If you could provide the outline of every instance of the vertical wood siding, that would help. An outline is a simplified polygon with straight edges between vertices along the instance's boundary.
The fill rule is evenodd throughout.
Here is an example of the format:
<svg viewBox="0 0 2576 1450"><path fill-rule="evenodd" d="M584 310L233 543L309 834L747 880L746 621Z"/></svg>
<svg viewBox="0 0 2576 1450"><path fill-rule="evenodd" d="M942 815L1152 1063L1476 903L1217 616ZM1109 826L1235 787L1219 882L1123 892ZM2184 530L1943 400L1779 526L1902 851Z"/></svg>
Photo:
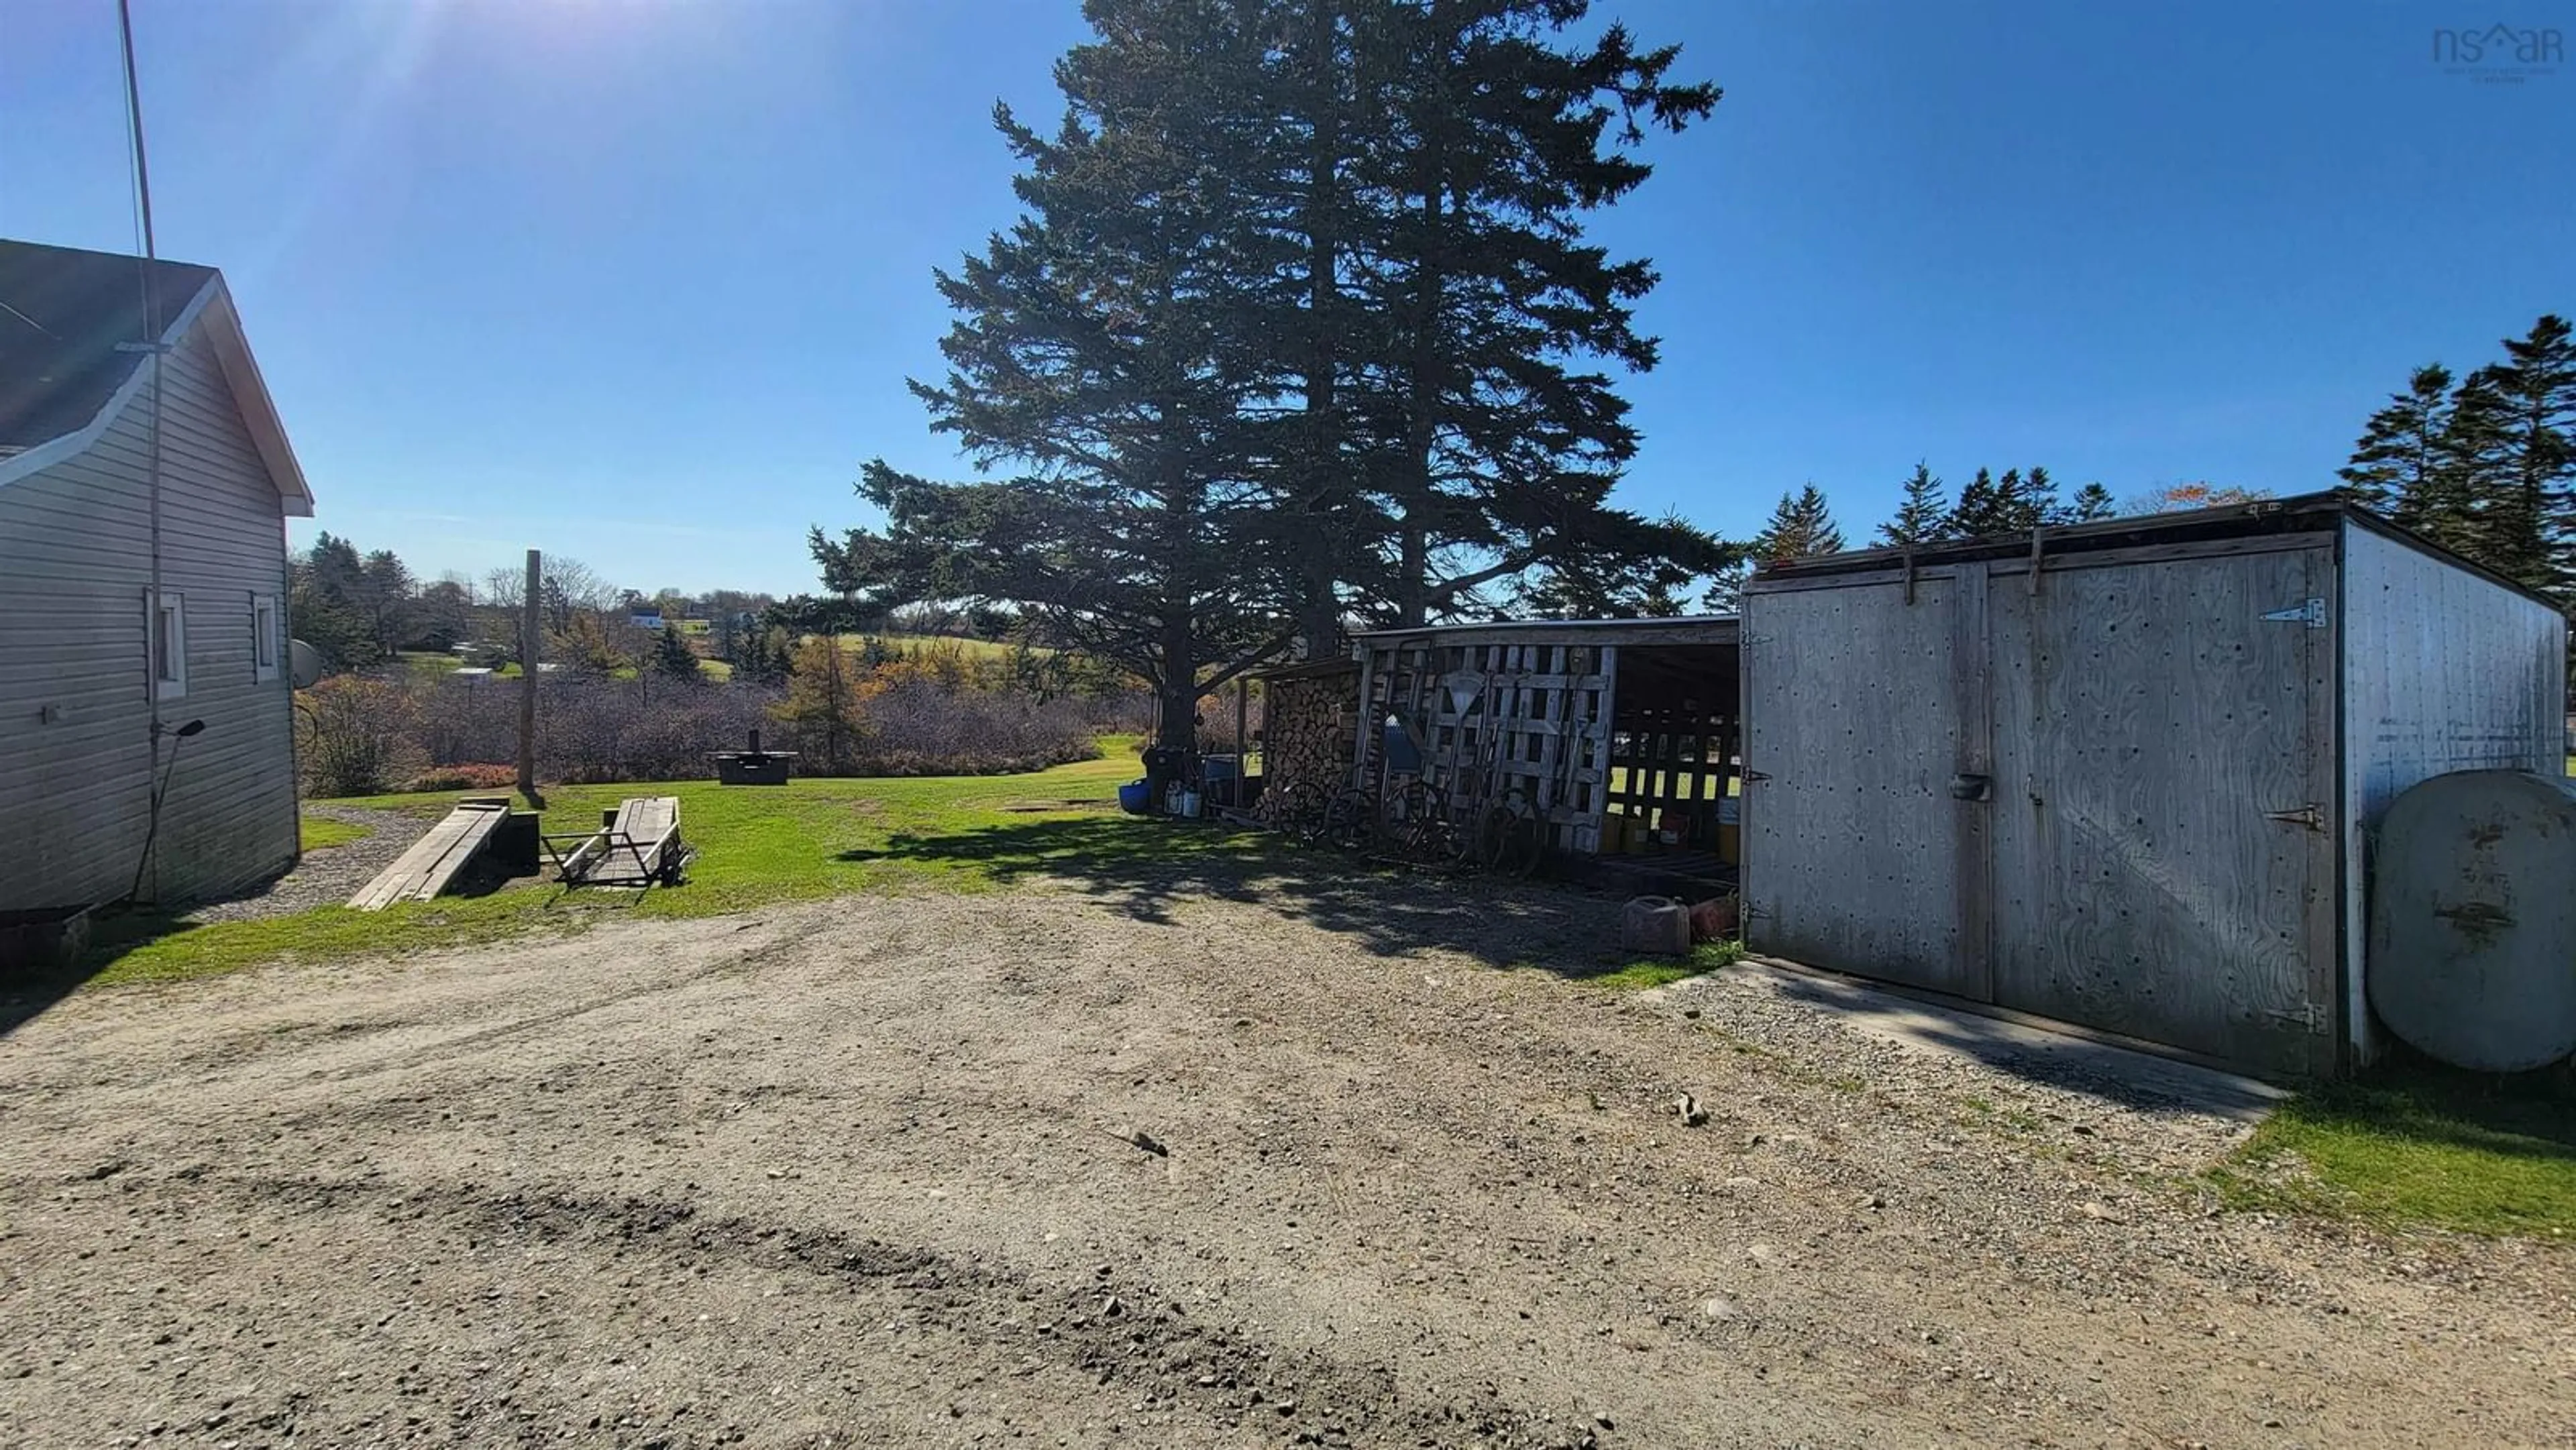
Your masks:
<svg viewBox="0 0 2576 1450"><path fill-rule="evenodd" d="M2396 795L2425 778L2453 771L2496 768L2555 774L2565 768L2565 619L2554 610L2365 527L2346 523L2342 582L2344 758L2342 847L2347 885L2343 902L2349 1039L2357 1060L2366 1061L2378 1050L2366 993L2366 891L2369 836Z"/></svg>
<svg viewBox="0 0 2576 1450"><path fill-rule="evenodd" d="M1950 778L1982 759L1987 744L1968 738L1984 709L1962 710L1964 663L1983 642L1962 640L1968 627L1983 628L1969 596L1982 594L1983 565L1974 565L1977 587L1968 587L1950 570L1917 578L1910 604L1900 583L1874 583L1753 593L1745 597L1742 660L1745 709L1744 879L1747 941L1754 948L1823 966L1959 995L1976 995L1984 943L1964 940L1962 893L1983 890L1983 859L1961 851L1961 819L1982 810L1951 798Z"/></svg>
<svg viewBox="0 0 2576 1450"><path fill-rule="evenodd" d="M2333 896L2332 633L2329 620L2266 619L2330 592L2333 563L2328 548L2302 548L2092 566L2076 555L2030 590L2028 570L1992 581L1995 685L1993 1000L2018 1009L2180 1047L2244 1065L2291 1073L2332 1070L2334 950ZM2320 814L2314 828L2296 819L2309 806Z"/></svg>
<svg viewBox="0 0 2576 1450"><path fill-rule="evenodd" d="M150 391L145 388L91 450L0 489L0 909L87 903L123 895L143 845L151 769L146 687L145 599L150 577L148 486ZM256 682L252 648L254 596L284 594L285 542L279 501L201 329L170 356L163 435L163 588L185 598L188 693L163 704L168 725L203 718L208 729L180 749L162 821L158 891L171 901L220 893L271 875L293 862L297 849L290 686L284 677Z"/></svg>
<svg viewBox="0 0 2576 1450"><path fill-rule="evenodd" d="M1754 588L1745 601L1747 932L1753 946L1821 965L2164 1042L2256 1068L2302 1072L2333 1066L2333 630L2309 627L2303 602L2331 590L2330 535L2313 545L2200 546L2053 560L2036 585L2025 560L1971 561L1918 571L1910 587L1899 577L1859 576Z"/></svg>

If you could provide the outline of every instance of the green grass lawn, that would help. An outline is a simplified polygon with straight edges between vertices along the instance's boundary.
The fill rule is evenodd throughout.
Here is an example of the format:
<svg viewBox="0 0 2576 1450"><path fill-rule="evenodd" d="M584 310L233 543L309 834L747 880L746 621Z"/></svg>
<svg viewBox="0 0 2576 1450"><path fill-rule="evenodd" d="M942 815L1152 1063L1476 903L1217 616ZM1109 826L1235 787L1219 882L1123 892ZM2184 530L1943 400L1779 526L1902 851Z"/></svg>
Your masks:
<svg viewBox="0 0 2576 1450"><path fill-rule="evenodd" d="M784 787L723 787L700 781L546 788L543 830L553 833L585 832L624 797L649 793L679 796L683 836L700 851L683 886L642 893L596 888L566 894L550 882L523 878L487 895L448 897L365 914L334 905L278 917L200 925L147 915L104 918L95 929L95 981L103 984L207 975L275 960L322 960L473 944L515 934L577 932L609 915L700 916L853 892L919 889L988 890L1005 881L1075 867L1092 878L1147 883L1166 863L1268 852L1271 839L1251 832L1181 828L1123 817L1115 810L1115 788L1138 773L1131 741L1112 736L1101 759L1011 776L797 780ZM366 797L336 803L438 817L476 790Z"/></svg>
<svg viewBox="0 0 2576 1450"><path fill-rule="evenodd" d="M2316 1087L2285 1103L2211 1179L2225 1200L2235 1207L2320 1214L2394 1227L2424 1225L2484 1234L2519 1234L2562 1239L2576 1234L2576 1087L2566 1082L2505 1082L2420 1070L2380 1074L2365 1081Z"/></svg>
<svg viewBox="0 0 2576 1450"><path fill-rule="evenodd" d="M305 814L300 820L300 849L306 853L320 851L362 840L375 833L368 826Z"/></svg>

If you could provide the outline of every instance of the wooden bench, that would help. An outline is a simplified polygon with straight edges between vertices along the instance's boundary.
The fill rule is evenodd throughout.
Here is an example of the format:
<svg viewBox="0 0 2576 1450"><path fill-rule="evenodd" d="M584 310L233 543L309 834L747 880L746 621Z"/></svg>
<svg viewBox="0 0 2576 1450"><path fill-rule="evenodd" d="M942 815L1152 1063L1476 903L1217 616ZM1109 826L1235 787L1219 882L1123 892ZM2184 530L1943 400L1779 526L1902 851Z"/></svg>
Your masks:
<svg viewBox="0 0 2576 1450"><path fill-rule="evenodd" d="M464 801L347 902L350 908L372 912L403 900L429 900L445 892L458 875L492 842L510 813L507 799L488 799Z"/></svg>
<svg viewBox="0 0 2576 1450"><path fill-rule="evenodd" d="M587 885L646 887L675 880L688 855L680 834L678 797L628 798L612 811L604 812L601 829L584 835L544 837L549 851L554 853L561 881L568 886Z"/></svg>

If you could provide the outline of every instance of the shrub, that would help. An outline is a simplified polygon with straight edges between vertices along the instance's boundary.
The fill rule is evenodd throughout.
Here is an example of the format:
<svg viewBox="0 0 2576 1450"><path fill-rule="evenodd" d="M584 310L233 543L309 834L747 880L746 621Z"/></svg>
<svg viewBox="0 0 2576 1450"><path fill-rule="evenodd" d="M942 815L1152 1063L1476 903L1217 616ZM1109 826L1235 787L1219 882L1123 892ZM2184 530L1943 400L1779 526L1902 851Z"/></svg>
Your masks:
<svg viewBox="0 0 2576 1450"><path fill-rule="evenodd" d="M461 790L489 790L514 788L517 782L517 766L509 764L470 763L435 767L411 777L401 788L409 792L423 792Z"/></svg>
<svg viewBox="0 0 2576 1450"><path fill-rule="evenodd" d="M411 688L403 683L350 675L327 678L296 697L303 734L300 761L308 794L327 796L380 793L419 762L422 752L413 734L419 720Z"/></svg>
<svg viewBox="0 0 2576 1450"><path fill-rule="evenodd" d="M853 773L881 775L977 774L1025 771L1096 756L1095 734L1083 711L1067 700L1041 704L1016 692L972 691L949 693L925 682L895 683L865 699L858 707L862 731L853 749Z"/></svg>

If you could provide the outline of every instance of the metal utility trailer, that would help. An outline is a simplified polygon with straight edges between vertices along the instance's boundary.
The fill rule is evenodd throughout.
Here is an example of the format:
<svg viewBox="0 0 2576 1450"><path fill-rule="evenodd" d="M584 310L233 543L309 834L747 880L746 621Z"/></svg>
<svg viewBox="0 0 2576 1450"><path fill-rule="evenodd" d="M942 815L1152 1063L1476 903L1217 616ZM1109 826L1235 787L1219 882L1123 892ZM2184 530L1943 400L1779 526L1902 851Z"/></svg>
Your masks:
<svg viewBox="0 0 2576 1450"><path fill-rule="evenodd" d="M1760 571L1746 588L1743 631L1747 940L1757 951L2140 1038L2263 1073L2328 1074L2366 1061L2378 1043L2366 1003L2362 918L2367 830L2406 785L2453 769L2560 769L2566 621L2550 604L2330 495L2037 531L2023 538L1826 556Z"/></svg>

